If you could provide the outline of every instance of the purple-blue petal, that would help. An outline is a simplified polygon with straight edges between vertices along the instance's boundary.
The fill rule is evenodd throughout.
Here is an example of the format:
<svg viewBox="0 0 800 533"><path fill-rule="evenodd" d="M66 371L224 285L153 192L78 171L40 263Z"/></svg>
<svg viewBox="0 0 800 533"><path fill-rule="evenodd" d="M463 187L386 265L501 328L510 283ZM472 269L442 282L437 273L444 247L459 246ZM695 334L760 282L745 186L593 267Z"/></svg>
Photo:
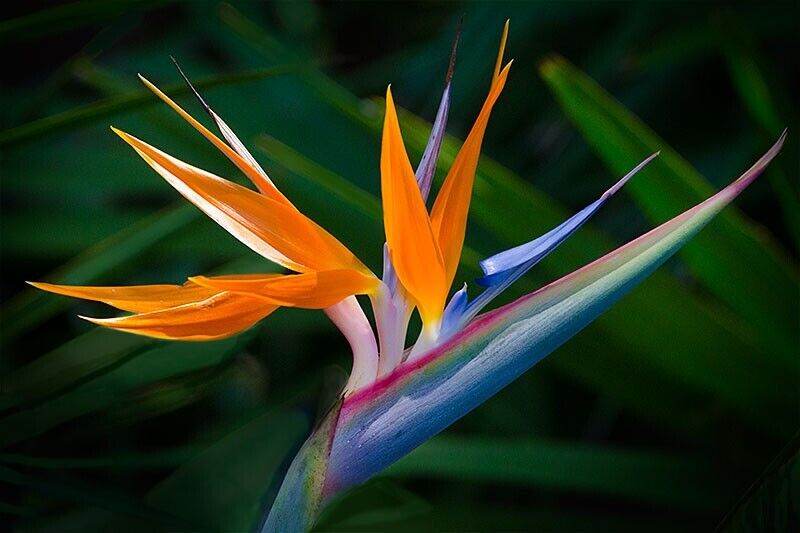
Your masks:
<svg viewBox="0 0 800 533"><path fill-rule="evenodd" d="M452 78L454 74L457 50L463 21L458 26L451 50L449 65L445 80L445 86L430 135L415 175L423 200L427 201L438 161L441 146L445 133L449 110Z"/></svg>
<svg viewBox="0 0 800 533"><path fill-rule="evenodd" d="M499 253L481 261L480 265L485 275L476 280L476 284L486 287L484 291L471 302L462 301L459 306L448 306L443 319L443 333L447 336L451 335L471 320L491 301L561 244L576 231L615 193L633 176L658 155L656 152L640 163L604 193L600 198L583 209L552 230L529 242Z"/></svg>
<svg viewBox="0 0 800 533"><path fill-rule="evenodd" d="M444 137L449 110L451 87L449 80L444 90L432 129L425 149L415 174L418 186L424 201L427 201L430 191L437 164L442 142Z"/></svg>
<svg viewBox="0 0 800 533"><path fill-rule="evenodd" d="M458 328L460 319L465 313L468 305L467 284L465 283L462 288L453 295L446 307L443 314L442 322L441 331L451 331Z"/></svg>
<svg viewBox="0 0 800 533"><path fill-rule="evenodd" d="M476 281L481 285L490 286L503 279L495 276L512 270L524 264L534 264L563 242L582 225L616 192L632 177L659 154L657 153L650 156L639 164L603 194L600 198L571 217L563 223L547 233L529 242L494 255L480 262L480 266L485 276Z"/></svg>

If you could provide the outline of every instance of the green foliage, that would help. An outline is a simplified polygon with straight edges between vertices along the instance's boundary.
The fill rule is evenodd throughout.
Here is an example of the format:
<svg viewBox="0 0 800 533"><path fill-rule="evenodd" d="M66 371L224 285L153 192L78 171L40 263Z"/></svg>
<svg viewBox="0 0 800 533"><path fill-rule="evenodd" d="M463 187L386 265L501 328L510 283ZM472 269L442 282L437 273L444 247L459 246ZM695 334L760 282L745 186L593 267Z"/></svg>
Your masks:
<svg viewBox="0 0 800 533"><path fill-rule="evenodd" d="M800 444L800 434L796 434L792 440L742 498L716 529L721 532L782 531L790 531L796 528L800 520L800 497L797 493L797 488L800 483L800 466L798 444Z"/></svg>
<svg viewBox="0 0 800 533"><path fill-rule="evenodd" d="M615 449L564 442L554 442L542 440L516 440L480 437L450 437L444 436L429 441L388 469L385 474L402 478L412 477L441 478L454 482L468 481L537 487L554 490L577 490L605 496L617 497L690 511L705 511L709 498L718 498L717 503L723 503L730 495L724 484L715 485L716 475L708 464L697 458L674 456L631 449Z"/></svg>
<svg viewBox="0 0 800 533"><path fill-rule="evenodd" d="M152 507L169 512L185 512L185 520L213 530L253 530L271 500L268 493L280 483L281 468L297 449L310 429L306 417L299 413L268 413L258 416L203 451L153 488L146 496L146 500Z"/></svg>
<svg viewBox="0 0 800 533"><path fill-rule="evenodd" d="M796 369L798 361L795 352L798 286L794 274L786 265L776 245L733 207L711 224L711 231L701 234L681 252L689 267L703 285L744 318L753 330L749 335L757 335L774 358L779 358ZM660 150L660 156L627 187L647 218L656 221L680 212L685 206L700 202L713 192L713 188L702 176L651 130L586 76L562 58L552 57L545 60L539 69L566 112L594 148L616 174L622 174L650 153ZM753 293L762 293L764 298L751 298ZM796 213L798 205L790 207Z"/></svg>
<svg viewBox="0 0 800 533"><path fill-rule="evenodd" d="M570 272L694 204L746 169L783 127L790 127L789 143L768 174L673 261L549 359L450 429L392 467L385 476L332 502L317 527L324 531L551 530L675 531L719 526L726 531L778 530L797 518L797 450L778 459L735 507L798 426L798 348L796 102L790 95L800 78L790 52L797 47L796 4L755 4L439 3L420 9L400 3L96 2L85 0L0 22L0 41L45 59L6 69L10 81L0 89L7 111L0 120L2 267L0 440L0 513L15 531L244 530L260 520L309 425L329 365L349 366L347 346L321 312L283 310L237 338L211 343L166 343L95 329L73 315L110 316L107 308L32 291L23 280L78 284L178 282L193 274L276 271L183 201L107 129L110 122L197 166L243 182L223 157L137 83L140 71L204 121L166 56L175 55L217 112L233 127L289 197L378 271L382 241L378 163L383 91L389 81L402 107L401 126L412 160L419 158L438 101L455 23L465 13L448 132L436 181L440 184L486 93L502 21L512 18L508 54L516 60L506 90L493 114L476 180L467 243L457 282L472 282L480 258L541 234L590 201L641 158L659 149L662 155L591 223L512 288L513 298Z"/></svg>

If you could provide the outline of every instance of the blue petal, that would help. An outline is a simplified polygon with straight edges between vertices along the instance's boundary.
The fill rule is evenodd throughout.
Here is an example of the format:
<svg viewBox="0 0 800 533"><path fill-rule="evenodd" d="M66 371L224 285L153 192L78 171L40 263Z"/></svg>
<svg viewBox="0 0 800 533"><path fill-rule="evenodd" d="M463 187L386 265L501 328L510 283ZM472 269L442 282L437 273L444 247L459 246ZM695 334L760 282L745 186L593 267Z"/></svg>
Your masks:
<svg viewBox="0 0 800 533"><path fill-rule="evenodd" d="M633 176L658 155L656 152L640 163L609 189L597 200L583 209L549 232L529 242L499 253L484 260L479 264L485 275L477 279L476 283L486 288L477 298L468 304L463 303L457 307L449 306L445 312L443 332L447 337L454 333L473 318L492 300L562 243L578 229L615 193Z"/></svg>
<svg viewBox="0 0 800 533"><path fill-rule="evenodd" d="M480 266L486 276L477 281L484 286L489 286L499 283L497 275L514 269L524 264L539 260L560 244L573 233L601 207L605 201L621 188L628 180L659 154L655 153L640 163L608 190L597 200L549 232L529 242L499 253L481 261Z"/></svg>
<svg viewBox="0 0 800 533"><path fill-rule="evenodd" d="M415 174L418 185L424 201L427 201L438 160L441 145L444 137L449 110L451 85L449 81L444 90L428 142Z"/></svg>
<svg viewBox="0 0 800 533"><path fill-rule="evenodd" d="M427 201L430 191L438 160L440 149L444 137L449 110L452 77L454 73L457 48L460 37L462 20L458 26L451 50L449 65L445 80L445 87L429 138L415 175L423 200Z"/></svg>
<svg viewBox="0 0 800 533"><path fill-rule="evenodd" d="M480 278L476 279L476 283L485 287L490 287L500 284L521 267L529 268L548 254L575 232L578 228L596 212L604 202L606 198L601 198L586 207L552 230L529 242L499 253L484 260L479 264L485 275Z"/></svg>
<svg viewBox="0 0 800 533"><path fill-rule="evenodd" d="M462 288L453 295L443 314L442 325L442 331L451 331L456 330L459 326L459 318L464 315L468 304L467 286L465 282Z"/></svg>
<svg viewBox="0 0 800 533"><path fill-rule="evenodd" d="M391 295L397 294L398 281L397 274L393 267L390 256L387 243L384 243L383 250L383 269L382 280L387 287Z"/></svg>

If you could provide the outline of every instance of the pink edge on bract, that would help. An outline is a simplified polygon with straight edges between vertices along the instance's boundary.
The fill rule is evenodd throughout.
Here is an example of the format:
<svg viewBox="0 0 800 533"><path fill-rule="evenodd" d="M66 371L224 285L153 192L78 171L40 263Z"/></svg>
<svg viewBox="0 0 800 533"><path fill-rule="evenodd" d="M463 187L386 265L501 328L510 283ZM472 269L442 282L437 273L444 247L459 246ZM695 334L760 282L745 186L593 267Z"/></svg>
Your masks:
<svg viewBox="0 0 800 533"><path fill-rule="evenodd" d="M581 279L585 275L592 272L594 267L614 258L635 246L656 240L663 234L678 226L704 208L713 203L728 203L752 183L763 171L769 163L780 151L785 141L788 132L785 128L778 140L764 155L736 180L709 198L670 220L575 271L546 285L541 288L506 305L479 316L471 322L460 332L442 344L416 359L404 363L397 367L395 371L379 379L370 386L359 391L347 398L342 409L342 417L346 417L365 403L369 403L403 378L423 367L431 365L444 354L449 353L467 337L474 337L479 329L489 329L506 316L512 315L516 308L529 304L531 300L549 292L557 290L569 282Z"/></svg>

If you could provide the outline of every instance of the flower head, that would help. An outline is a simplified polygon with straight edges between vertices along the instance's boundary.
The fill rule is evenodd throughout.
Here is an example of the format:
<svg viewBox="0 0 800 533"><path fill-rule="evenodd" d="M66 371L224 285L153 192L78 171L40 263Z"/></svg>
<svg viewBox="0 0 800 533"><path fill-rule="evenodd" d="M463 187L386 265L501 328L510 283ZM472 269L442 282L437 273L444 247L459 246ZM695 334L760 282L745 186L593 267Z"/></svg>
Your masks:
<svg viewBox="0 0 800 533"><path fill-rule="evenodd" d="M206 340L238 334L283 306L322 310L345 335L353 350L353 369L342 399L295 458L264 529L287 531L309 527L320 504L339 490L366 480L488 398L581 329L661 264L758 176L781 147L785 135L742 177L710 199L597 261L536 292L492 312L478 316L485 306L568 238L658 153L646 158L589 205L542 236L480 261L483 276L476 283L484 289L470 301L466 286L450 294L464 244L470 200L482 144L492 110L506 85L512 62L503 60L509 27L506 23L485 102L429 209L428 198L447 121L456 48L454 44L442 98L428 143L416 171L406 151L391 88L387 88L380 163L380 174L385 236L383 271L380 278L337 239L301 212L277 187L231 129L186 80L225 140L219 138L143 77L142 82L235 164L258 190L249 189L178 160L128 133L113 129L168 183L247 247L291 273L190 277L184 284L123 287L81 287L33 283L38 288L60 294L102 302L133 314L116 318L86 319L105 327L163 339ZM409 319L416 309L422 321L421 336L409 347L405 346ZM377 336L355 296L368 295L374 313Z"/></svg>

